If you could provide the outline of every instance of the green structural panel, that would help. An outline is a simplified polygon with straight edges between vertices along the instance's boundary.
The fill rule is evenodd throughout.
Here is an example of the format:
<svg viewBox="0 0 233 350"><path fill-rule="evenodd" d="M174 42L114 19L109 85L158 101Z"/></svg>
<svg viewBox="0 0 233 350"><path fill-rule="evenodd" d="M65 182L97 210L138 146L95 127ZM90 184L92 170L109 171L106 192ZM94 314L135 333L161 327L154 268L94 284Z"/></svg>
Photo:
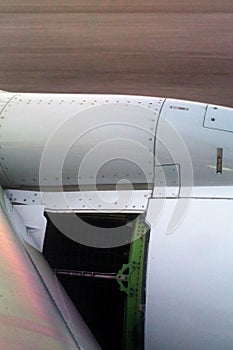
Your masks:
<svg viewBox="0 0 233 350"><path fill-rule="evenodd" d="M144 321L145 299L145 262L146 255L148 236L147 234L148 228L143 221L142 216L137 218L133 234L128 264L124 264L116 277L122 291L126 293L125 321L124 344L124 350L142 350L144 341Z"/></svg>

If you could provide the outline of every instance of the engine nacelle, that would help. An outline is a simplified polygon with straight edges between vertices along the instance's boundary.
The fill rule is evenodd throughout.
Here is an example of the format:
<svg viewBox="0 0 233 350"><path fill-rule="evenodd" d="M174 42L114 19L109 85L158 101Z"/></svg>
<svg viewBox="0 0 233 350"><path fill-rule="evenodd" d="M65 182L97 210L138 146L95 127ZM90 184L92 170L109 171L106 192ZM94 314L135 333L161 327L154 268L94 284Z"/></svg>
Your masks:
<svg viewBox="0 0 233 350"><path fill-rule="evenodd" d="M231 232L233 205L233 110L230 108L187 101L140 96L100 95L22 94L0 93L0 100L0 184L5 189L8 217L19 236L46 255L49 249L45 244L57 245L56 238L62 235L80 245L76 247L82 257L83 250L88 258L81 271L69 272L79 277L114 279L124 296L124 349L172 349L231 349L233 345L231 296L233 292L232 275L232 248L233 240ZM102 248L108 248L112 252L125 245L129 248L122 251L118 249L118 261L107 267ZM89 261L94 253L102 260L103 271L83 271L90 268ZM24 229L18 230L14 215L20 216ZM105 231L93 226L93 222L105 223ZM105 271L118 265L122 265L120 269L110 274ZM109 221L120 224L110 228ZM45 212L48 222L47 229L43 214ZM48 231L54 223L53 235Z"/></svg>

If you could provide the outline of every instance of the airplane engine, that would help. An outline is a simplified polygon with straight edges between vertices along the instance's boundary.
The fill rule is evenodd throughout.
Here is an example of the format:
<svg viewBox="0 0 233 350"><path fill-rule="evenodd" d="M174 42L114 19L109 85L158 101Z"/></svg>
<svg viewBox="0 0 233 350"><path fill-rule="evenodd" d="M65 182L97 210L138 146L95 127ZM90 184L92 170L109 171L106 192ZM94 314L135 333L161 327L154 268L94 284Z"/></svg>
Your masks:
<svg viewBox="0 0 233 350"><path fill-rule="evenodd" d="M45 94L1 92L0 97L0 184L2 188L2 206L15 234L24 242L22 246L47 289L60 313L69 325L77 340L81 337L82 349L91 349L88 344L105 349L140 350L169 349L232 349L233 340L232 277L233 256L232 251L233 238L231 233L233 205L233 108L175 99L122 95ZM85 327L84 322L78 323L66 315L66 304L73 310L66 292L78 310L75 317L82 317L98 342L89 333L82 338L80 328ZM54 278L60 281L66 291L59 292L52 282Z"/></svg>

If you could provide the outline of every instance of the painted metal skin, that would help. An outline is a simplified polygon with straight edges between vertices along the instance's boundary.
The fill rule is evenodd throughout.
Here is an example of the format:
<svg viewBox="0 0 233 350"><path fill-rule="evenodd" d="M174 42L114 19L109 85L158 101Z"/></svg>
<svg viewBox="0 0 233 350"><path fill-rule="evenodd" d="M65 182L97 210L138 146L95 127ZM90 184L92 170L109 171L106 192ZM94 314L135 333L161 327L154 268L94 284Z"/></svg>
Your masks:
<svg viewBox="0 0 233 350"><path fill-rule="evenodd" d="M10 224L7 215L10 210L10 206L1 189L0 196L0 241L1 245L0 264L1 268L0 279L0 348L6 350L14 350L39 349L43 350L60 349L70 349L74 350L81 349L91 349L96 350L100 348L90 333L84 322L78 314L69 300L60 284L40 254L29 246L27 249Z"/></svg>
<svg viewBox="0 0 233 350"><path fill-rule="evenodd" d="M186 101L148 97L102 95L17 94L1 93L0 98L1 113L0 142L0 184L5 188L11 204L42 205L53 212L60 211L92 212L99 211L115 212L119 211L145 213L150 232L146 274L144 342L145 350L162 349L232 349L233 339L233 311L232 296L233 292L232 273L233 259L232 249L233 239L231 235L233 202L233 112L231 108ZM119 190L118 194L125 192L122 201L115 198L115 185L123 179L127 180ZM105 193L105 199L101 201L92 187L97 184ZM78 203L75 194L78 189L84 195L82 205ZM58 197L64 186L70 198ZM126 193L132 194L130 183L135 187L130 201ZM39 200L32 199L37 195L42 192Z"/></svg>
<svg viewBox="0 0 233 350"><path fill-rule="evenodd" d="M147 220L151 227L150 243L148 256L146 305L145 344L145 349L186 349L190 348L197 349L232 349L233 339L233 308L232 299L233 287L232 272L233 260L232 247L233 243L232 230L232 219L233 201L224 199L193 199L189 203L189 207L183 220L172 233L168 234L167 227L177 202L184 199L151 199L148 207ZM154 223L154 215L159 205L163 205L163 211L159 220Z"/></svg>

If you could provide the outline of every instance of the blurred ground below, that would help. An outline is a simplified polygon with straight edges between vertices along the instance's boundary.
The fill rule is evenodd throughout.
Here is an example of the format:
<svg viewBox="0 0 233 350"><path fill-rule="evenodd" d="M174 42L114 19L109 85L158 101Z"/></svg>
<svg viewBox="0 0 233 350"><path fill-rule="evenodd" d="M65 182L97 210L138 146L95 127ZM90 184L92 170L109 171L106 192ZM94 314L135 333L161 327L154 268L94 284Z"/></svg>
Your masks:
<svg viewBox="0 0 233 350"><path fill-rule="evenodd" d="M44 92L101 93L133 94L180 98L224 105L233 107L233 5L232 1L204 0L202 2L178 0L173 2L167 0L159 1L96 1L92 0L80 1L23 1L10 0L0 2L0 89L13 91Z"/></svg>

